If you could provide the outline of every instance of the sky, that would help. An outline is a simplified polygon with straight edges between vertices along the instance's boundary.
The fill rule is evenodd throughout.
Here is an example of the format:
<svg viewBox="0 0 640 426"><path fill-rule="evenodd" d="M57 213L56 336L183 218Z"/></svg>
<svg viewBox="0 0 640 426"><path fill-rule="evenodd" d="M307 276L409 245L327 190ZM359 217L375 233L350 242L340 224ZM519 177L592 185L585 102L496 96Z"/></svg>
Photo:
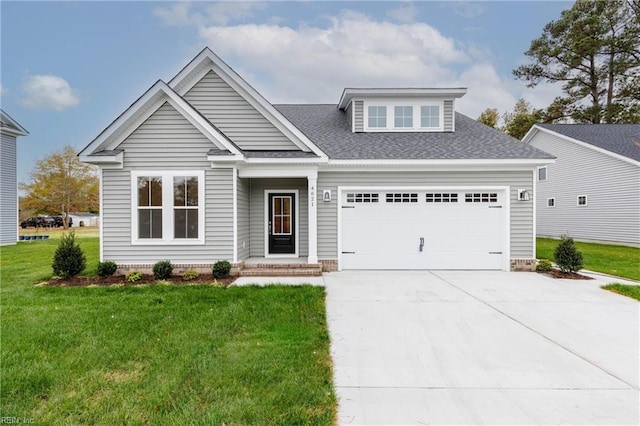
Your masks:
<svg viewBox="0 0 640 426"><path fill-rule="evenodd" d="M207 45L272 103L337 103L344 87L468 87L468 93L456 103L457 110L475 119L488 106L503 112L510 111L521 96L538 108L547 106L560 92L560 87L543 84L531 89L513 77L512 69L528 62L525 53L532 40L540 36L545 24L560 17L561 11L571 7L572 1L457 1L371 2L311 1L289 2L212 2L88 1L41 2L1 0L0 5L0 107L31 133L18 142L18 181L27 182L36 162L69 144L79 151L160 78L167 82Z"/></svg>

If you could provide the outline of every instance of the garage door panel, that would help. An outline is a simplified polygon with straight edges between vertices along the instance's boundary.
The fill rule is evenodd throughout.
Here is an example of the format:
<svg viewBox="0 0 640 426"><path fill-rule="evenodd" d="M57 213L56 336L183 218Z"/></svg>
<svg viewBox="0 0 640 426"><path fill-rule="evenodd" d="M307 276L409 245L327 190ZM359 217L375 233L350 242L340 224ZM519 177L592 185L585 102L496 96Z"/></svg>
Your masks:
<svg viewBox="0 0 640 426"><path fill-rule="evenodd" d="M402 197L402 191L394 191L394 198L382 192L375 193L376 202L366 203L346 202L342 212L342 248L341 269L501 269L507 230L505 214L502 204L502 195L495 191L472 193L471 202L465 202L465 192L456 193L457 202L430 202L425 201L434 196L433 191L426 192L411 190L410 195L414 202L386 202L390 200L408 200ZM453 197L452 192L445 192L446 197ZM421 238L425 243L420 251Z"/></svg>

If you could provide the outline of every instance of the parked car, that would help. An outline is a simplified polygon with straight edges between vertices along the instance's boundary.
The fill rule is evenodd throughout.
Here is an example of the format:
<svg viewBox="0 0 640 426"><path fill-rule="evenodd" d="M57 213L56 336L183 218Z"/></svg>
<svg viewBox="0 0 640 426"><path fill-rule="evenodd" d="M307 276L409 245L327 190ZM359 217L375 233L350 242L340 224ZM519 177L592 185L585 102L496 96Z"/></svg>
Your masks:
<svg viewBox="0 0 640 426"><path fill-rule="evenodd" d="M20 225L23 229L29 227L52 227L56 226L54 218L46 216L39 216L35 217L31 217L21 222Z"/></svg>
<svg viewBox="0 0 640 426"><path fill-rule="evenodd" d="M60 227L64 226L64 217L62 216L53 216L54 222L55 220L55 225L56 227ZM69 217L68 220L68 226L71 227L73 223L72 217Z"/></svg>

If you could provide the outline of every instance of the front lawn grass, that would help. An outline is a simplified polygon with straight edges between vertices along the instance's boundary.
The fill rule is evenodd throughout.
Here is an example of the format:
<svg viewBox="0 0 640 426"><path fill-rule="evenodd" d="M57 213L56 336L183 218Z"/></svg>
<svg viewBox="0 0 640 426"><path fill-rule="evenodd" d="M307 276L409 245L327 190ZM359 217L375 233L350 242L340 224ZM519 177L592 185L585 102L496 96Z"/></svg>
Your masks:
<svg viewBox="0 0 640 426"><path fill-rule="evenodd" d="M584 263L583 267L589 270L640 281L640 248L622 246L580 242L576 242L576 247L582 252ZM546 238L537 238L537 253L536 255L538 259L548 259L553 261L555 249L561 240Z"/></svg>
<svg viewBox="0 0 640 426"><path fill-rule="evenodd" d="M157 285L133 287L36 287L32 284L51 277L51 261L57 240L37 240L0 249L1 307L0 386L1 416L27 417L42 424L335 424L336 408L324 304L324 289L317 287L235 287ZM87 257L89 274L96 270L98 238L77 238Z"/></svg>
<svg viewBox="0 0 640 426"><path fill-rule="evenodd" d="M602 288L637 300L640 301L640 285L624 285L626 284L612 283L602 287Z"/></svg>

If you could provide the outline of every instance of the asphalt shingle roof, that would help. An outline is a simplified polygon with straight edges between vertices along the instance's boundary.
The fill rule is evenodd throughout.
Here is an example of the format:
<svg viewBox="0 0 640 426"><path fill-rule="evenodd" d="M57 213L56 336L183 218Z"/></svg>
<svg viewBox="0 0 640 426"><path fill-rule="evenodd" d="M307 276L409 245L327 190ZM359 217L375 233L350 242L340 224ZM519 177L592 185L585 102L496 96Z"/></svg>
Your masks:
<svg viewBox="0 0 640 426"><path fill-rule="evenodd" d="M600 148L626 157L640 162L640 124L541 124L538 126L546 129Z"/></svg>
<svg viewBox="0 0 640 426"><path fill-rule="evenodd" d="M318 156L311 152L296 151L284 150L272 150L268 151L248 150L244 150L243 153L247 158L318 158Z"/></svg>
<svg viewBox="0 0 640 426"><path fill-rule="evenodd" d="M273 105L278 110L332 159L554 159L551 155L484 125L460 113L456 113L456 132L433 132L353 133L345 112L329 104L312 105Z"/></svg>

